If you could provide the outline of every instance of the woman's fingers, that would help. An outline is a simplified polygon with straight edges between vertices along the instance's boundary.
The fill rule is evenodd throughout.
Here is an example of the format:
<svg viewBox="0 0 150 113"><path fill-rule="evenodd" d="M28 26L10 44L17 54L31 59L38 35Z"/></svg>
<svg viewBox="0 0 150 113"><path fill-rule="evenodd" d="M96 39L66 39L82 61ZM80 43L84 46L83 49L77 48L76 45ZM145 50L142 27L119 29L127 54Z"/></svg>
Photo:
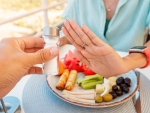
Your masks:
<svg viewBox="0 0 150 113"><path fill-rule="evenodd" d="M75 41L70 35L66 28L65 28L63 25L62 30L66 37L70 42L71 43L80 51L84 50L83 49L80 45L78 45Z"/></svg>
<svg viewBox="0 0 150 113"><path fill-rule="evenodd" d="M67 29L69 33L77 43L81 46L85 43L78 37L78 36L74 30L73 28L72 30L72 28L69 21L67 19L64 23L66 27L66 29Z"/></svg>
<svg viewBox="0 0 150 113"><path fill-rule="evenodd" d="M89 67L90 63L82 54L81 52L76 49L75 48L74 53L75 57L80 61Z"/></svg>
<svg viewBox="0 0 150 113"><path fill-rule="evenodd" d="M78 35L83 42L87 44L85 45L92 46L93 45L92 41L90 39L82 30L74 20L72 19L70 22L70 24L74 30Z"/></svg>
<svg viewBox="0 0 150 113"><path fill-rule="evenodd" d="M102 46L106 43L104 42L91 31L86 25L82 25L82 29L87 35L95 45L100 46Z"/></svg>

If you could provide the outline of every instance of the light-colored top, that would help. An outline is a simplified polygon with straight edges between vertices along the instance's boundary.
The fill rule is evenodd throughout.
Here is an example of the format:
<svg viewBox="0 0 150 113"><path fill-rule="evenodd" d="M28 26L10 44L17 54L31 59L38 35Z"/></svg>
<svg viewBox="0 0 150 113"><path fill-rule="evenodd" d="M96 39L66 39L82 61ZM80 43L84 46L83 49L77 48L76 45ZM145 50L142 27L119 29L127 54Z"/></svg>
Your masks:
<svg viewBox="0 0 150 113"><path fill-rule="evenodd" d="M106 12L103 0L69 0L67 7L65 9L63 15L62 13L62 18L70 20L73 19L78 23L80 27L84 24L90 28L95 34L105 42L112 46L115 50L122 51L128 51L130 47L143 45L144 39L144 34L146 26L150 27L150 0L119 0L115 13L109 24L105 37L104 34L106 19ZM150 31L149 29L149 33L150 35Z"/></svg>

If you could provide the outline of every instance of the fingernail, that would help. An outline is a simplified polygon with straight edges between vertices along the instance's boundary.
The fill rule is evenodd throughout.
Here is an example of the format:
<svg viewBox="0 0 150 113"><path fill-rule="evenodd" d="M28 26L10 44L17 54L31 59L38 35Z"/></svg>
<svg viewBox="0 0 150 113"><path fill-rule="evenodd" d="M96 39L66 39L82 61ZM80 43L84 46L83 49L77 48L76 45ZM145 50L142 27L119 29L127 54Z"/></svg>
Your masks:
<svg viewBox="0 0 150 113"><path fill-rule="evenodd" d="M57 47L54 47L50 49L51 56L57 56L59 52L59 51Z"/></svg>
<svg viewBox="0 0 150 113"><path fill-rule="evenodd" d="M65 20L69 22L67 19Z"/></svg>
<svg viewBox="0 0 150 113"><path fill-rule="evenodd" d="M61 27L65 28L67 27L63 26Z"/></svg>
<svg viewBox="0 0 150 113"><path fill-rule="evenodd" d="M76 49L74 49L74 52L78 50Z"/></svg>

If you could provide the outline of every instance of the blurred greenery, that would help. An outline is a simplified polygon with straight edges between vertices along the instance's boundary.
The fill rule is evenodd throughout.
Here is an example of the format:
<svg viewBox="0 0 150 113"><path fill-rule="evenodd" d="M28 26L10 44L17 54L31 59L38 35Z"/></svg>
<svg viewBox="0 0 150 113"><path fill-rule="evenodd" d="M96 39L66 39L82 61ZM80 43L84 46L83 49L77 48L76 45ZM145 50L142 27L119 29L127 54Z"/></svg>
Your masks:
<svg viewBox="0 0 150 113"><path fill-rule="evenodd" d="M41 7L42 6L41 1L42 0L0 0L0 8L1 8L5 10L10 9L8 10L19 11L21 9L28 10L32 10L30 9ZM50 4L54 2L58 2L63 0L47 0L48 2L48 4Z"/></svg>
<svg viewBox="0 0 150 113"><path fill-rule="evenodd" d="M0 9L3 13L4 14L0 15L0 19L11 18L12 16L10 15L17 15L21 13L24 13L33 9L37 8L42 7L42 1L40 0L0 0ZM42 13L38 13L30 16L25 17L12 22L10 23L21 28L22 27L29 29L33 32L30 33L25 33L26 37L28 35L32 35L37 33L41 31L42 31L43 27L43 15ZM52 25L56 23L62 19L60 15L62 11L65 7L65 4L59 6L52 8L54 9L49 9L49 25ZM48 5L53 4L57 2L64 1L62 0L47 0L48 4ZM12 33L13 35L11 36L15 36L14 33ZM24 36L24 34L21 35Z"/></svg>

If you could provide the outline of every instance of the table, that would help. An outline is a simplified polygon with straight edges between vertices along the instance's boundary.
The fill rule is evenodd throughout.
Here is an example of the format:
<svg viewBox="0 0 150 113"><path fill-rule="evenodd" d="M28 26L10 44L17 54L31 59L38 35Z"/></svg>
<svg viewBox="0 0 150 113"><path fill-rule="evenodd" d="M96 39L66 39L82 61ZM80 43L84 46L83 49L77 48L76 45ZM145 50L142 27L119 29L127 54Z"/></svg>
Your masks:
<svg viewBox="0 0 150 113"><path fill-rule="evenodd" d="M22 98L23 90L27 81L29 80L32 75L26 75L28 76L24 76L17 84L7 95L8 96L14 96L18 98L19 98L19 99L21 103L21 108L22 106ZM144 69L136 69L141 72L150 80L150 67L148 67ZM70 45L66 45L60 48L60 58L66 54L66 52L64 52L66 48L72 49L73 51L73 47L70 46ZM129 54L126 52L117 52L119 53L121 57L124 57L125 56ZM24 112L23 108L22 111L23 112Z"/></svg>

